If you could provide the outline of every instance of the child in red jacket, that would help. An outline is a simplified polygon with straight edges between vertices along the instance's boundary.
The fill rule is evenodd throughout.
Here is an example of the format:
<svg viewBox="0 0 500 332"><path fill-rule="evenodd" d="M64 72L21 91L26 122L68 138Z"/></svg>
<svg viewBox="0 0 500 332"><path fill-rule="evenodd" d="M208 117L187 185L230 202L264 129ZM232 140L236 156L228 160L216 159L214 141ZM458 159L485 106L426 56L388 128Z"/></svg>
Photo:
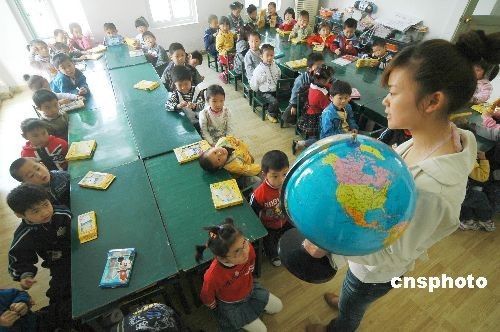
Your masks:
<svg viewBox="0 0 500 332"><path fill-rule="evenodd" d="M339 56L344 55L352 55L356 56L358 54L359 42L355 33L357 26L357 21L352 18L348 18L344 23L343 27L343 31L337 36L335 40L332 44L330 48L332 52Z"/></svg>
<svg viewBox="0 0 500 332"><path fill-rule="evenodd" d="M322 22L319 27L318 32L318 34L311 35L307 40L307 44L310 46L322 45L326 48L330 48L336 37L335 35L331 33L331 29L330 25L326 22Z"/></svg>

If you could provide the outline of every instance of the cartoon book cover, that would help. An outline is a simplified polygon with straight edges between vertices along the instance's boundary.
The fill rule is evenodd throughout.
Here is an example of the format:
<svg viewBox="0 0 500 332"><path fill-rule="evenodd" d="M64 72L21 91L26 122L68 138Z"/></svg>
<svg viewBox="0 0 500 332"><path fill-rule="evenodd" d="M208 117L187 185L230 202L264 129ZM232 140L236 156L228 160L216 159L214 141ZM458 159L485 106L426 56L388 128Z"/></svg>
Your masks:
<svg viewBox="0 0 500 332"><path fill-rule="evenodd" d="M174 152L178 162L182 164L199 158L202 153L210 148L210 144L205 140L200 141L174 149Z"/></svg>
<svg viewBox="0 0 500 332"><path fill-rule="evenodd" d="M99 286L102 288L112 288L128 286L130 280L132 269L136 254L135 248L127 248L125 249L113 249L108 251L106 264L104 270Z"/></svg>
<svg viewBox="0 0 500 332"><path fill-rule="evenodd" d="M92 157L97 145L95 140L86 140L88 141L73 142L68 150L66 156L66 160L70 161L73 160L90 159Z"/></svg>
<svg viewBox="0 0 500 332"><path fill-rule="evenodd" d="M97 238L97 223L95 211L89 211L89 212L82 214L78 216L78 236L81 244L93 240Z"/></svg>
<svg viewBox="0 0 500 332"><path fill-rule="evenodd" d="M83 99L77 99L62 105L61 104L59 108L61 112L68 112L86 107L85 106Z"/></svg>
<svg viewBox="0 0 500 332"><path fill-rule="evenodd" d="M142 80L132 86L137 89L138 89L151 91L159 87L159 83L156 81L152 81Z"/></svg>
<svg viewBox="0 0 500 332"><path fill-rule="evenodd" d="M216 209L221 209L232 206L242 204L243 202L243 198L237 184L236 179L232 179L228 180L211 184L210 183L210 188L214 205Z"/></svg>
<svg viewBox="0 0 500 332"><path fill-rule="evenodd" d="M94 189L106 190L116 177L113 174L89 171L82 179L78 184L82 187Z"/></svg>

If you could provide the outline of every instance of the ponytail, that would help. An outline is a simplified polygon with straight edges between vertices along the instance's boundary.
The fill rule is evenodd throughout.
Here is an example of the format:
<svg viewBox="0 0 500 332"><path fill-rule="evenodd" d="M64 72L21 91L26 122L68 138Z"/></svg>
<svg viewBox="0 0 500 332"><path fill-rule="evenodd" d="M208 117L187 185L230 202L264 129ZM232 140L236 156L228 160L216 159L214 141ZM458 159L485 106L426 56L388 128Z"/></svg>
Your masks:
<svg viewBox="0 0 500 332"><path fill-rule="evenodd" d="M199 264L203 258L203 252L208 248L216 256L225 257L236 240L241 233L240 230L235 227L233 219L227 217L222 224L213 226L206 227L202 228L208 232L209 238L205 245L196 245L196 250L195 259Z"/></svg>

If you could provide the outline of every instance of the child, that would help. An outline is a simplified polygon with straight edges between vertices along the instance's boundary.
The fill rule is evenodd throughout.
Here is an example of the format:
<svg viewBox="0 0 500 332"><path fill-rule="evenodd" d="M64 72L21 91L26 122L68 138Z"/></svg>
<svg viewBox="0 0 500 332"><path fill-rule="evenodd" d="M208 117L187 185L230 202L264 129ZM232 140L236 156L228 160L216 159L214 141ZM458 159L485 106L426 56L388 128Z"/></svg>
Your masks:
<svg viewBox="0 0 500 332"><path fill-rule="evenodd" d="M353 111L349 102L351 98L352 89L349 83L342 81L335 81L332 85L329 96L331 103L321 114L321 126L320 139L334 135L351 132L356 134L358 131L358 127L355 121Z"/></svg>
<svg viewBox="0 0 500 332"><path fill-rule="evenodd" d="M35 72L34 73L44 77L50 82L57 74L57 69L51 64L49 50L48 45L44 41L36 39L32 41L28 47L28 49L30 52L30 57L29 61L32 68Z"/></svg>
<svg viewBox="0 0 500 332"><path fill-rule="evenodd" d="M175 66L172 71L172 82L174 83L175 89L170 95L166 105L167 111L172 111L183 112L190 120L194 124L198 124L197 116L200 111L204 108L205 104L203 93L198 87L192 84L192 75L188 68L184 66Z"/></svg>
<svg viewBox="0 0 500 332"><path fill-rule="evenodd" d="M324 64L324 56L320 53L311 53L307 58L307 70L299 75L294 81L294 83L291 94L289 105L282 116L284 123L290 123L294 124L296 121L297 109L297 100L299 93L304 87L308 87L310 85L312 78L312 73L318 68Z"/></svg>
<svg viewBox="0 0 500 332"><path fill-rule="evenodd" d="M62 43L66 45L68 45L68 36L66 32L64 30L60 29L55 29L53 33L54 37L54 42L57 43L57 42Z"/></svg>
<svg viewBox="0 0 500 332"><path fill-rule="evenodd" d="M37 75L24 75L23 77L27 83L29 89L33 92L35 92L41 89L45 89L50 90L50 85L48 81L44 77ZM84 97L76 94L68 93L55 93L58 99L60 105L65 104L77 99L85 99Z"/></svg>
<svg viewBox="0 0 500 332"><path fill-rule="evenodd" d="M281 300L264 288L257 282L253 280L253 274L256 256L253 246L244 236L239 229L235 227L232 219L227 218L223 224L204 228L208 233L208 240L205 246L197 246L196 260L201 261L203 252L207 247L215 257L205 273L200 299L206 306L215 311L220 331L237 331L241 329L248 331L267 331L266 327L259 317L264 312L271 314L280 312L283 306Z"/></svg>
<svg viewBox="0 0 500 332"><path fill-rule="evenodd" d="M356 56L358 54L359 42L355 33L357 26L357 22L354 18L349 18L344 21L343 27L343 31L337 36L335 40L330 47L331 51L338 55L352 55Z"/></svg>
<svg viewBox="0 0 500 332"><path fill-rule="evenodd" d="M283 233L292 227L287 216L281 211L280 197L282 185L289 168L289 163L288 158L284 152L277 150L273 150L264 154L261 162L261 166L264 177L264 181L253 193L250 200L250 204L255 212L259 217L266 229L268 233L263 240L264 248L266 255L271 261L272 265L277 267L281 265L281 261L278 255L278 242Z"/></svg>
<svg viewBox="0 0 500 332"><path fill-rule="evenodd" d="M270 2L268 3L268 7L267 14L265 20L265 26L268 28L276 28L280 26L283 22L282 18L277 14L276 3L274 2Z"/></svg>
<svg viewBox="0 0 500 332"><path fill-rule="evenodd" d="M124 36L119 35L116 27L114 23L104 23L103 27L106 35L105 36L103 41L103 45L108 46L114 46L123 44L125 41L123 37Z"/></svg>
<svg viewBox="0 0 500 332"><path fill-rule="evenodd" d="M157 44L156 39L153 33L149 31L145 31L142 35L141 39L143 42L143 49L148 62L152 63L158 75L161 75L168 63L167 53L161 45Z"/></svg>
<svg viewBox="0 0 500 332"><path fill-rule="evenodd" d="M7 203L16 216L23 219L16 231L8 254L9 260L9 271L14 281L18 281L22 289L29 290L36 281L38 255L42 260L42 267L50 269L51 279L46 294L49 299L48 316L54 327L69 328L71 324L71 243L71 212L64 206L53 206L50 201L50 197L48 193L43 187L29 184L21 184L10 192L7 197Z"/></svg>
<svg viewBox="0 0 500 332"><path fill-rule="evenodd" d="M43 162L46 167L50 170L66 170L67 166L65 158L68 148L68 143L64 140L48 134L45 123L42 120L31 118L22 121L21 126L22 135L27 141L21 152L21 157L26 157L33 158L39 162Z"/></svg>
<svg viewBox="0 0 500 332"><path fill-rule="evenodd" d="M252 75L252 78L249 82L252 90L256 91L258 96L265 99L267 103L266 114L268 120L273 123L278 123L277 116L279 112L279 105L276 96L277 82L281 75L281 71L274 61L274 47L268 43L261 46L261 56L262 62L257 66Z"/></svg>
<svg viewBox="0 0 500 332"><path fill-rule="evenodd" d="M199 83L203 82L205 77L199 74L199 71L195 68L203 63L203 55L198 51L193 51L190 55L189 53L188 61L188 65L196 69L195 76L194 80L199 82Z"/></svg>
<svg viewBox="0 0 500 332"><path fill-rule="evenodd" d="M482 114L482 124L476 126L476 133L481 136L488 139L496 142L500 141L500 99L498 99L491 105L490 109Z"/></svg>
<svg viewBox="0 0 500 332"><path fill-rule="evenodd" d="M49 133L50 134L63 139L67 141L68 133L68 128L69 118L66 112L60 112L58 98L52 91L44 89L34 92L32 99L37 109L41 114L41 119L47 126Z"/></svg>
<svg viewBox="0 0 500 332"><path fill-rule="evenodd" d="M92 48L92 42L89 36L84 36L82 32L81 26L77 23L71 23L69 26L69 32L71 33L72 37L69 41L71 47L81 51L84 51Z"/></svg>
<svg viewBox="0 0 500 332"><path fill-rule="evenodd" d="M27 292L12 288L10 289L0 289L0 331L15 331L34 332L38 331L37 326L37 316L30 311L31 303L31 298Z"/></svg>
<svg viewBox="0 0 500 332"><path fill-rule="evenodd" d="M304 42L307 38L309 36L313 33L312 29L309 25L309 12L305 10L302 10L299 14L299 18L296 24L294 25L292 30L289 36L289 40L295 39L300 42Z"/></svg>
<svg viewBox="0 0 500 332"><path fill-rule="evenodd" d="M207 105L199 114L199 124L202 138L206 140L210 145L214 145L220 138L232 134L232 120L231 113L225 105L224 107L225 95L225 90L219 85L212 85L207 88L206 93Z"/></svg>
<svg viewBox="0 0 500 332"><path fill-rule="evenodd" d="M143 48L147 47L147 44L143 37L144 37L143 34L148 31L149 25L149 24L146 19L142 16L135 20L135 26L138 33L135 38L137 42L136 48Z"/></svg>
<svg viewBox="0 0 500 332"><path fill-rule="evenodd" d="M247 145L242 141L231 135L220 138L217 142L214 147L202 153L199 159L200 166L205 170L210 172L214 172L222 168L226 169L237 180L239 188L246 188L251 185L254 186L259 185L261 181L258 176L261 171L260 165L254 163L254 159L249 150Z"/></svg>
<svg viewBox="0 0 500 332"><path fill-rule="evenodd" d="M310 46L322 45L326 48L329 48L335 39L335 35L332 34L330 25L326 22L322 22L319 26L318 34L311 35L311 36L307 38L307 44Z"/></svg>
<svg viewBox="0 0 500 332"><path fill-rule="evenodd" d="M297 22L295 19L295 11L290 7L285 10L284 14L284 18L283 22L279 25L279 29L283 31L292 31L294 26Z"/></svg>
<svg viewBox="0 0 500 332"><path fill-rule="evenodd" d="M499 65L494 66L489 64L483 60L473 65L477 81L477 86L473 96L472 101L474 104L478 104L486 102L490 98L493 88L492 84L490 83L497 75L499 71Z"/></svg>
<svg viewBox="0 0 500 332"><path fill-rule="evenodd" d="M256 30L260 27L258 26L259 22L258 21L257 8L254 4L250 4L246 9L248 17L248 22L247 20L246 25L248 25L252 27L252 30Z"/></svg>
<svg viewBox="0 0 500 332"><path fill-rule="evenodd" d="M175 90L175 86L172 80L172 71L175 66L184 66L190 71L192 79L192 85L195 86L202 82L199 80L201 76L195 68L191 66L186 63L187 59L187 55L184 48L182 44L178 43L172 43L169 47L169 51L171 62L169 62L162 75L161 79L167 90L171 92Z"/></svg>
<svg viewBox="0 0 500 332"><path fill-rule="evenodd" d="M209 26L206 30L205 29L203 41L204 40L205 51L213 57L217 58L218 54L216 48L216 38L218 31L218 27L219 25L217 16L212 14L213 15L210 15L208 19Z"/></svg>
<svg viewBox="0 0 500 332"><path fill-rule="evenodd" d="M86 78L80 70L75 68L75 66L68 55L64 54L58 54L54 56L53 61L54 67L56 67L59 71L55 78L54 78L50 84L52 91L56 93L69 93L76 94L82 96L88 95L89 91L88 86L86 82Z"/></svg>
<svg viewBox="0 0 500 332"><path fill-rule="evenodd" d="M85 55L81 52L77 50L75 50L71 52L69 46L66 44L59 42L57 42L52 45L53 56L57 55L55 54L63 53L69 56L72 60L73 61L80 61L85 60Z"/></svg>
<svg viewBox="0 0 500 332"><path fill-rule="evenodd" d="M462 204L460 215L460 230L477 230L481 228L486 231L491 232L495 230L495 225L492 220L493 214L493 209L486 194L483 190L483 185L488 181L490 174L490 165L488 160L487 160L484 152L478 150L477 155L477 160L471 173L470 174L465 198Z"/></svg>
<svg viewBox="0 0 500 332"><path fill-rule="evenodd" d="M233 70L236 74L241 75L244 65L244 60L245 56L249 49L248 36L252 29L250 25L244 25L240 30L238 43L237 41L236 46L236 54L234 60L234 65Z"/></svg>
<svg viewBox="0 0 500 332"><path fill-rule="evenodd" d="M381 69L385 69L392 58L392 55L387 51L386 47L386 43L384 40L378 39L380 40L375 40L372 45L372 58L378 60L378 63L375 63L371 66L376 67L378 66ZM362 57L364 58L368 58L369 56L367 55Z"/></svg>
<svg viewBox="0 0 500 332"><path fill-rule="evenodd" d="M248 37L249 49L244 58L245 72L248 81L251 81L255 69L262 61L260 53L260 46L261 38L260 34L256 31L250 32Z"/></svg>
<svg viewBox="0 0 500 332"><path fill-rule="evenodd" d="M243 4L237 1L234 2L229 5L231 12L228 16L228 17L230 24L230 30L237 34L243 26L244 22L241 16L241 12L243 8Z"/></svg>
<svg viewBox="0 0 500 332"><path fill-rule="evenodd" d="M227 66L229 61L228 56L228 52L234 49L234 34L230 30L230 21L226 16L221 16L219 23L219 31L216 37L216 49L219 55L219 60L222 64Z"/></svg>
<svg viewBox="0 0 500 332"><path fill-rule="evenodd" d="M43 186L48 191L51 196L51 201L55 204L69 206L70 200L70 177L68 172L60 170L53 170L49 171L43 163L37 162L31 158L17 158L10 166L9 170L12 177L19 182Z"/></svg>

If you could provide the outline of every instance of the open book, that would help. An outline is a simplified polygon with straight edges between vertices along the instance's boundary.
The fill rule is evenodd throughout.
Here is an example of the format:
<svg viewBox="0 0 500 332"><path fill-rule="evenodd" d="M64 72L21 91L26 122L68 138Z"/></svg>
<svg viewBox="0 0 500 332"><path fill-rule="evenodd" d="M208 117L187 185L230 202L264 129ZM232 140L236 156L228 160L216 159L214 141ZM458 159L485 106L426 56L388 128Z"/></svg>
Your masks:
<svg viewBox="0 0 500 332"><path fill-rule="evenodd" d="M210 188L214 205L216 209L220 209L236 205L243 204L243 198L237 184L236 179L232 179L212 184L210 184Z"/></svg>
<svg viewBox="0 0 500 332"><path fill-rule="evenodd" d="M142 80L132 86L137 89L138 89L151 91L159 87L159 83L156 81L152 81Z"/></svg>
<svg viewBox="0 0 500 332"><path fill-rule="evenodd" d="M182 164L199 158L200 155L211 147L209 143L205 140L200 141L174 149L174 152L178 162Z"/></svg>
<svg viewBox="0 0 500 332"><path fill-rule="evenodd" d="M89 188L93 189L106 190L116 177L113 174L89 171L82 179L78 184L82 187Z"/></svg>
<svg viewBox="0 0 500 332"><path fill-rule="evenodd" d="M65 158L69 161L74 160L88 159L92 158L94 152L96 148L96 140L89 140L87 141L73 142L70 146L67 153Z"/></svg>

